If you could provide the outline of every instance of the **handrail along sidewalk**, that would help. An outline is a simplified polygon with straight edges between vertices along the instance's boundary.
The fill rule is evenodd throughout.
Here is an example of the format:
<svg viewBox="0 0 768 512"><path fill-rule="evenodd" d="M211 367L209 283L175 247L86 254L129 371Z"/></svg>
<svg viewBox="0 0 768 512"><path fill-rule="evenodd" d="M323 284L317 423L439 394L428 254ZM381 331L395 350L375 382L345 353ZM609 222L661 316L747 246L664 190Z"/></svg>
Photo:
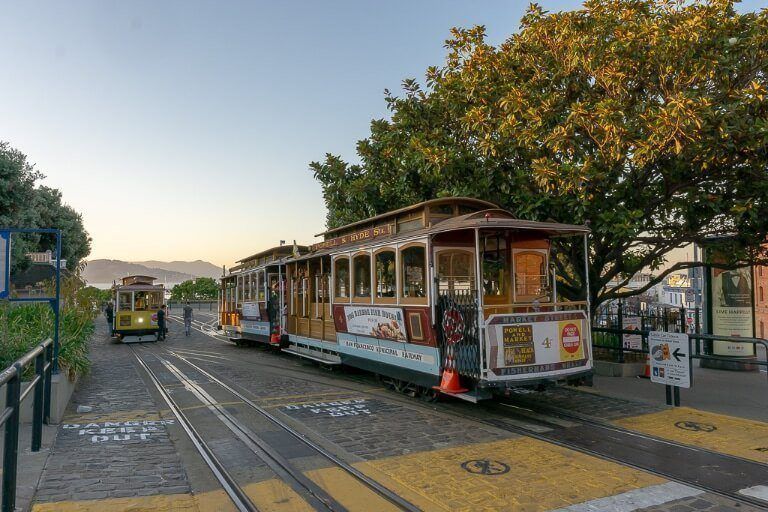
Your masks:
<svg viewBox="0 0 768 512"><path fill-rule="evenodd" d="M30 394L34 393L31 449L34 453L40 450L42 442L42 425L50 422L50 406L52 362L53 356L53 340L49 338L32 349L0 373L0 387L6 386L6 405L0 416L0 426L5 426L2 474L2 512L13 512L15 508L18 458L18 446L20 422L20 409L23 402ZM35 375L25 390L21 391L23 372L34 362Z"/></svg>

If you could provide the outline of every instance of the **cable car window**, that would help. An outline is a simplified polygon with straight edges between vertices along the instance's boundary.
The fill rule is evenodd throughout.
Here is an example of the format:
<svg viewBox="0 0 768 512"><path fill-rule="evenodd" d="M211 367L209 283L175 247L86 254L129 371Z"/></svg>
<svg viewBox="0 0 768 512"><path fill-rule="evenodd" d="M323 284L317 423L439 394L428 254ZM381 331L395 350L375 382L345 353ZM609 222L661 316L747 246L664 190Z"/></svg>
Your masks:
<svg viewBox="0 0 768 512"><path fill-rule="evenodd" d="M349 287L349 259L345 257L341 257L336 259L334 263L335 297L340 298L350 298Z"/></svg>
<svg viewBox="0 0 768 512"><path fill-rule="evenodd" d="M143 291L135 291L134 294L134 311L143 311L147 310L147 292Z"/></svg>
<svg viewBox="0 0 768 512"><path fill-rule="evenodd" d="M506 284L509 273L508 267L507 246L507 242L505 238L497 235L488 235L483 238L482 270L483 272L483 287L485 296L502 296L507 294Z"/></svg>
<svg viewBox="0 0 768 512"><path fill-rule="evenodd" d="M384 250L375 255L376 296L376 298L388 298L395 297L396 293L396 261L395 252L391 250Z"/></svg>
<svg viewBox="0 0 768 512"><path fill-rule="evenodd" d="M402 275L402 294L403 298L426 297L426 251L424 246L414 246L406 248L401 251Z"/></svg>
<svg viewBox="0 0 768 512"><path fill-rule="evenodd" d="M474 284L475 278L472 253L466 251L450 250L438 252L438 279L440 291L457 292L471 292L475 290Z"/></svg>
<svg viewBox="0 0 768 512"><path fill-rule="evenodd" d="M354 275L354 297L366 298L371 296L371 266L370 255L365 254L356 256L353 259Z"/></svg>
<svg viewBox="0 0 768 512"><path fill-rule="evenodd" d="M432 206L430 208L431 213L439 215L453 215L453 205L449 204L440 205Z"/></svg>
<svg viewBox="0 0 768 512"><path fill-rule="evenodd" d="M118 309L122 311L130 311L132 308L132 301L131 292L120 292L118 295Z"/></svg>
<svg viewBox="0 0 768 512"><path fill-rule="evenodd" d="M263 302L265 301L265 286L264 271L260 271L256 273L256 281L257 293L258 301Z"/></svg>
<svg viewBox="0 0 768 512"><path fill-rule="evenodd" d="M532 251L517 252L514 256L515 272L515 293L517 298L534 298L543 295L546 284L546 258L544 253Z"/></svg>
<svg viewBox="0 0 768 512"><path fill-rule="evenodd" d="M151 310L158 310L163 301L163 293L160 291L147 292L148 308Z"/></svg>

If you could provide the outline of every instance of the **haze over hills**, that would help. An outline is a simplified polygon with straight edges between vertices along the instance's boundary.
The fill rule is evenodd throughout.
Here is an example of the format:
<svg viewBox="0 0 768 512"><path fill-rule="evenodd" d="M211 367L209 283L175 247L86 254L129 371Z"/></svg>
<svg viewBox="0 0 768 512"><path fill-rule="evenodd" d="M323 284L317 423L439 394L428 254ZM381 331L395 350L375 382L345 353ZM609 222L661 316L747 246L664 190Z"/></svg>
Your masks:
<svg viewBox="0 0 768 512"><path fill-rule="evenodd" d="M106 259L96 259L87 262L83 276L89 284L103 287L123 277L130 275L145 275L155 277L161 282L169 284L176 284L197 277L218 277L221 273L217 266L203 261L185 262L179 261L171 262L151 261L138 263Z"/></svg>
<svg viewBox="0 0 768 512"><path fill-rule="evenodd" d="M132 263L146 266L146 267L165 270L187 274L198 277L206 277L217 278L221 276L222 272L221 268L209 262L201 260L189 261L174 261L168 262L153 260L147 261L137 261Z"/></svg>

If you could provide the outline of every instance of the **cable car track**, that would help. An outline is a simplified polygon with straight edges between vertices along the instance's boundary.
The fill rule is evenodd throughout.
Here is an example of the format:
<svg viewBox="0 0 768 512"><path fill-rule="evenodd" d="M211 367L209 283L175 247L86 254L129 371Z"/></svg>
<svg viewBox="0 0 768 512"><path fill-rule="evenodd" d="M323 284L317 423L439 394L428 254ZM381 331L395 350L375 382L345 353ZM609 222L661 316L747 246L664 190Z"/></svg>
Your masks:
<svg viewBox="0 0 768 512"><path fill-rule="evenodd" d="M601 430L623 438L625 442L632 440L641 442L661 450L665 447L692 457L705 457L736 466L741 465L747 469L764 472L767 465L760 462L699 447L680 443L607 423L587 416L572 414L529 404L530 409L509 410L509 404L476 404L470 412L460 412L447 407L431 406L422 402L387 392L386 399L476 422L583 453L650 473L703 491L712 493L742 503L766 509L767 502L718 487L716 479L708 483L702 483L695 472L686 476L674 471L660 468L624 457L608 454L604 451L592 449L581 443L566 439L556 439L553 435L543 434L535 428L524 428L521 424L544 426L563 433L566 429L559 420L569 420L588 427L592 430ZM362 381L346 375L320 379L307 377L318 377L317 373L299 368L292 368L260 361L256 364L282 371L282 376L335 387L353 392L374 396L381 398L383 393L341 385L339 379L348 383L366 384ZM255 364L250 362L235 360L211 360L213 354L200 351L184 357L225 366L232 363ZM483 412L491 412L501 417L517 421L516 425L479 416ZM286 374L299 373L301 377Z"/></svg>
<svg viewBox="0 0 768 512"><path fill-rule="evenodd" d="M159 356L156 351L143 347L144 351L152 355L207 407L255 454L268 465L273 472L294 489L317 510L345 511L344 507L300 471L296 469L272 447L253 432L209 394L196 380L189 377L168 361ZM165 354L178 359L239 400L247 406L324 458L353 477L374 492L402 510L416 512L420 509L347 463L295 430L236 390L211 374L170 349L158 348ZM147 371L151 371L139 355L135 354ZM154 381L156 375L150 374ZM176 404L176 411L181 412Z"/></svg>
<svg viewBox="0 0 768 512"><path fill-rule="evenodd" d="M258 512L258 508L253 503L220 461L203 438L191 424L186 416L171 398L156 375L135 351L129 344L138 362L145 371L161 396L184 430L199 453L239 512Z"/></svg>

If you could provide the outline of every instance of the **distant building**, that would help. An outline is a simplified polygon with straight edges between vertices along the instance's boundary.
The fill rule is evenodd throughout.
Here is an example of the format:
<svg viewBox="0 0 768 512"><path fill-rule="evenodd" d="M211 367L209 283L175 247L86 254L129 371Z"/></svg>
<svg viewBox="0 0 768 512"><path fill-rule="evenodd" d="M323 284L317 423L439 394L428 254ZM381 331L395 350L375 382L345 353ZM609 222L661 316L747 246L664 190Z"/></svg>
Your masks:
<svg viewBox="0 0 768 512"><path fill-rule="evenodd" d="M54 267L56 266L56 260L53 256L51 249L44 252L27 253L26 255L33 263L40 264L48 264ZM66 269L66 259L62 259L60 267L62 269Z"/></svg>

